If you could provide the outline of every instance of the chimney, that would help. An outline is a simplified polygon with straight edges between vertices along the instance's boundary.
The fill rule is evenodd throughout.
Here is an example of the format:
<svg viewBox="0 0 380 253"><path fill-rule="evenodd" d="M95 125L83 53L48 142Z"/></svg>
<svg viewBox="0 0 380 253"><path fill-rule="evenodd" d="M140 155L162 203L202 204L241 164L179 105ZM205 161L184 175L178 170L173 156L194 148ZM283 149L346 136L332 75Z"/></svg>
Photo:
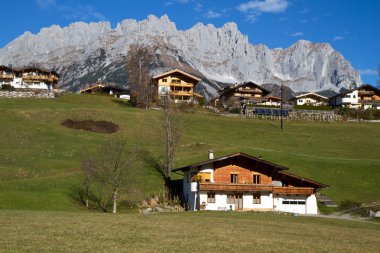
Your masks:
<svg viewBox="0 0 380 253"><path fill-rule="evenodd" d="M210 160L214 159L214 154L212 150L209 150L208 153L208 159Z"/></svg>

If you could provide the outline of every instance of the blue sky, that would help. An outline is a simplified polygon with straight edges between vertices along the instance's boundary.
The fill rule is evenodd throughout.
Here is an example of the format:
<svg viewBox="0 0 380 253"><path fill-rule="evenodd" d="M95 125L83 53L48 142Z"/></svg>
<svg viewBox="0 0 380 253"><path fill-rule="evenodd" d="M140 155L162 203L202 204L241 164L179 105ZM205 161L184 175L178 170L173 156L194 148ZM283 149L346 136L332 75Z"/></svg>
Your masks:
<svg viewBox="0 0 380 253"><path fill-rule="evenodd" d="M360 70L363 82L375 85L379 79L377 72L380 61L380 16L380 0L142 0L136 1L114 0L14 0L2 3L2 33L0 37L0 48L27 31L36 33L43 27L48 27L54 24L65 26L76 21L94 22L107 20L111 22L112 27L116 26L117 22L129 18L140 20L145 19L150 13L159 16L167 14L172 21L176 23L177 29L189 29L198 22L209 24L220 27L227 22L235 22L242 33L248 36L250 43L257 44L265 44L271 48L281 47L286 48L300 39L305 39L314 42L328 42L337 50L342 53L345 58L350 61L354 68Z"/></svg>

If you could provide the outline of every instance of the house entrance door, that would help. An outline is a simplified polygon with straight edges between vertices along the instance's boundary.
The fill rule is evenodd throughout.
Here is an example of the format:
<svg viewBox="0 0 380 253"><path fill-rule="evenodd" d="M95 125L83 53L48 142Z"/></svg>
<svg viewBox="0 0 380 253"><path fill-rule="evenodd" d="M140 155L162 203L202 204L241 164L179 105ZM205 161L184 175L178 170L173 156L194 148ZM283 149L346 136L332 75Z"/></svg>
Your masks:
<svg viewBox="0 0 380 253"><path fill-rule="evenodd" d="M239 193L236 193L235 196L235 210L242 210L243 208L243 194Z"/></svg>

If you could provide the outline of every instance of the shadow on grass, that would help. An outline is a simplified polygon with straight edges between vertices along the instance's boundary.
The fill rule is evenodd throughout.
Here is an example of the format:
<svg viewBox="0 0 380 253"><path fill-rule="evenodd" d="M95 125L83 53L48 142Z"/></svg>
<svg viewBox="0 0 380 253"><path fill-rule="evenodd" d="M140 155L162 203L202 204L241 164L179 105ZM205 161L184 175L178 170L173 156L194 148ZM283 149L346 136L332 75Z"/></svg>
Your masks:
<svg viewBox="0 0 380 253"><path fill-rule="evenodd" d="M131 107L131 104L129 100L124 100L114 99L111 101L123 107Z"/></svg>

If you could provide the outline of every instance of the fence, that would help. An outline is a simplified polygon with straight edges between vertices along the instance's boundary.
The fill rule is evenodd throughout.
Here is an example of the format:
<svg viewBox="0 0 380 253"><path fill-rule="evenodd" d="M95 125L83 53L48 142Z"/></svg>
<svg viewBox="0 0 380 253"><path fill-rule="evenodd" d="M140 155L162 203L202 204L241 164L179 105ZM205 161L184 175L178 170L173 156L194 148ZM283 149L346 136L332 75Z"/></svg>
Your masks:
<svg viewBox="0 0 380 253"><path fill-rule="evenodd" d="M320 121L326 121L328 122L339 121L343 120L341 116L334 113L334 111L312 110L293 110L273 108L267 108L247 107L245 111L245 117L251 117L255 118L257 117L269 119L277 119L281 118L281 114L284 119L295 120Z"/></svg>

